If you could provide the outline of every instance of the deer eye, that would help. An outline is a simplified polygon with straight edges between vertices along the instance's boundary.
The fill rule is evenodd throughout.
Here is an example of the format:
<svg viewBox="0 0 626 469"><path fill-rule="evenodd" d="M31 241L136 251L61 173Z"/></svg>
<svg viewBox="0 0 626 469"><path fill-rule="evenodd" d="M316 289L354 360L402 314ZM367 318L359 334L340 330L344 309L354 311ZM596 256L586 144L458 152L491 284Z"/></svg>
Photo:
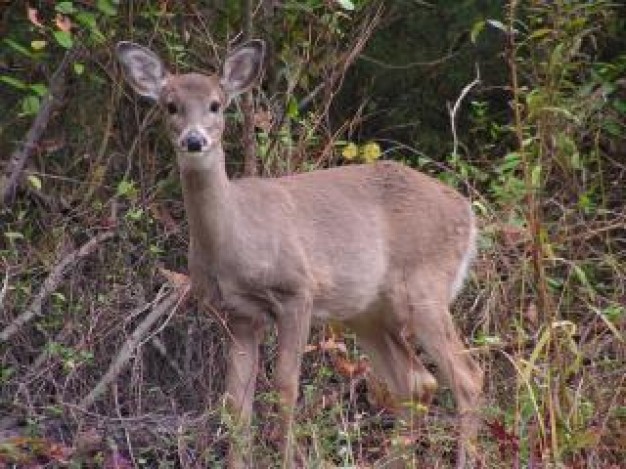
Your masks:
<svg viewBox="0 0 626 469"><path fill-rule="evenodd" d="M210 112L215 113L217 113L220 109L220 103L217 101L212 101L210 104L209 108Z"/></svg>
<svg viewBox="0 0 626 469"><path fill-rule="evenodd" d="M173 102L168 102L166 106L169 114L176 114L178 111L177 105Z"/></svg>

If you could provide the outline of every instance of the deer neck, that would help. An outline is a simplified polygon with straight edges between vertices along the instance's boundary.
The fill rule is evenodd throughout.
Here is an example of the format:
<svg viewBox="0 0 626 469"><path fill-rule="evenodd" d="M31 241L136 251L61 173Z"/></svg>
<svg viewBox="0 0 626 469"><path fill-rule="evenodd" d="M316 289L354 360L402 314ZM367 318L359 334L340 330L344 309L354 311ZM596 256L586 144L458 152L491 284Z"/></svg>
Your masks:
<svg viewBox="0 0 626 469"><path fill-rule="evenodd" d="M226 175L223 148L217 147L206 153L200 154L194 154L178 153L178 160L185 207L192 242L195 249L200 249L210 255L218 255L230 238L232 221L234 213L233 209L231 185Z"/></svg>

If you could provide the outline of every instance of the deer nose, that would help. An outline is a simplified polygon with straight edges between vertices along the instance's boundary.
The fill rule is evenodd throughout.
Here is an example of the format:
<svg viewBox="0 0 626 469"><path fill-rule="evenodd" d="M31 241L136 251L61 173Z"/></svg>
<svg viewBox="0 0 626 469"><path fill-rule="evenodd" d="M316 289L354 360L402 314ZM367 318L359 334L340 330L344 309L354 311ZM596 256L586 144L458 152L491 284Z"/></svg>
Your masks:
<svg viewBox="0 0 626 469"><path fill-rule="evenodd" d="M187 149L188 152L200 152L203 148L207 146L207 140L199 131L195 130L190 130L183 139L181 143L183 147Z"/></svg>

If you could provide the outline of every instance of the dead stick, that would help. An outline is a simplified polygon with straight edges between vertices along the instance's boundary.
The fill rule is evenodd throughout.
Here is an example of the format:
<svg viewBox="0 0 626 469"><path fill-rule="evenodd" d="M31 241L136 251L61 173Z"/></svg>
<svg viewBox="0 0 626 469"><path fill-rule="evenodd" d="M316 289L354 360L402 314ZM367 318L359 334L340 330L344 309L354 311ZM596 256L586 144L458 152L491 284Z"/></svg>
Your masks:
<svg viewBox="0 0 626 469"><path fill-rule="evenodd" d="M2 287L0 290L0 308L2 308L4 301L5 296L8 289L9 276L9 272L7 267Z"/></svg>
<svg viewBox="0 0 626 469"><path fill-rule="evenodd" d="M243 116L242 139L244 154L244 175L249 177L257 175L257 153L254 120L254 103L252 91L247 91L242 95L241 102L241 108ZM242 4L244 19L243 31L244 41L250 40L253 32L253 8L251 0L243 0Z"/></svg>
<svg viewBox="0 0 626 469"><path fill-rule="evenodd" d="M91 406L104 392L109 384L115 381L117 377L132 357L138 347L154 324L163 316L167 313L177 308L185 298L189 290L189 286L184 286L171 291L163 300L158 301L165 287L162 288L155 301L155 305L152 310L127 339L104 375L97 384L86 397L82 399L79 406L85 409Z"/></svg>
<svg viewBox="0 0 626 469"><path fill-rule="evenodd" d="M7 207L14 202L17 185L26 163L46 129L52 113L59 101L59 98L62 93L65 72L70 63L72 63L77 54L77 48L72 48L66 52L62 61L52 76L49 85L49 92L43 99L37 115L26 135L23 143L16 148L12 154L7 165L6 170L7 179L4 188L2 188L2 201Z"/></svg>
<svg viewBox="0 0 626 469"><path fill-rule="evenodd" d="M73 264L80 259L92 253L97 248L99 244L113 237L115 233L114 231L105 231L95 236L76 250L72 252L61 260L53 269L45 280L37 295L26 310L12 321L0 334L0 343L6 342L25 324L37 316L41 314L42 305L47 296L57 288L69 266Z"/></svg>

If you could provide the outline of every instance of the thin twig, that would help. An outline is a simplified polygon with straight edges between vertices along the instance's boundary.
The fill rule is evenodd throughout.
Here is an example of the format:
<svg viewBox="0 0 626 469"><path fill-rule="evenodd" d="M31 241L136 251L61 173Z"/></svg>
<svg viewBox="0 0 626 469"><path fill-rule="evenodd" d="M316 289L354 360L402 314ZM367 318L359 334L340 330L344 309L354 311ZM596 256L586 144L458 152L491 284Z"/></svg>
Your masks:
<svg viewBox="0 0 626 469"><path fill-rule="evenodd" d="M2 287L0 290L0 308L2 308L8 287L9 277L9 272L8 268L7 268L3 282Z"/></svg>
<svg viewBox="0 0 626 469"><path fill-rule="evenodd" d="M326 85L324 82L322 82L319 84L298 103L298 113L302 113L321 91L323 91Z"/></svg>
<svg viewBox="0 0 626 469"><path fill-rule="evenodd" d="M173 313L179 306L186 297L189 291L189 285L185 285L173 290L162 299L166 286L164 285L159 292L155 301L153 302L155 305L152 310L127 339L106 372L100 380L87 396L80 402L79 406L83 408L88 408L103 394L109 384L113 383L117 377L135 353L137 349L153 326L158 320L169 312Z"/></svg>
<svg viewBox="0 0 626 469"><path fill-rule="evenodd" d="M115 235L115 231L105 231L93 237L79 248L63 258L53 269L45 280L37 295L26 310L12 321L0 334L0 343L7 341L25 324L41 314L43 303L50 293L52 293L58 286L69 267L82 258L87 256L97 249L99 244L111 238Z"/></svg>
<svg viewBox="0 0 626 469"><path fill-rule="evenodd" d="M449 108L450 120L451 128L453 136L453 155L456 156L458 151L458 138L456 126L456 118L460 105L471 89L479 84L481 80L480 77L480 70L478 64L476 64L476 75L475 79L464 87L461 92L459 96L451 109Z"/></svg>
<svg viewBox="0 0 626 469"><path fill-rule="evenodd" d="M6 181L2 191L2 197L0 201L9 207L14 202L17 185L26 163L46 129L53 112L57 105L64 86L64 80L65 72L68 67L74 60L78 53L78 48L72 48L66 52L64 57L59 66L51 77L48 94L43 99L37 115L26 135L24 141L13 152L6 167Z"/></svg>
<svg viewBox="0 0 626 469"><path fill-rule="evenodd" d="M185 378L185 373L174 359L169 354L166 346L162 340L158 336L153 336L150 342L151 344L157 351L166 361L170 366L179 376L181 380Z"/></svg>
<svg viewBox="0 0 626 469"><path fill-rule="evenodd" d="M390 64L364 54L359 55L359 59L372 63L384 69L397 70L405 70L416 67L422 67L429 68L437 66L453 58L458 55L458 52L452 52L431 61L418 61L405 64Z"/></svg>

